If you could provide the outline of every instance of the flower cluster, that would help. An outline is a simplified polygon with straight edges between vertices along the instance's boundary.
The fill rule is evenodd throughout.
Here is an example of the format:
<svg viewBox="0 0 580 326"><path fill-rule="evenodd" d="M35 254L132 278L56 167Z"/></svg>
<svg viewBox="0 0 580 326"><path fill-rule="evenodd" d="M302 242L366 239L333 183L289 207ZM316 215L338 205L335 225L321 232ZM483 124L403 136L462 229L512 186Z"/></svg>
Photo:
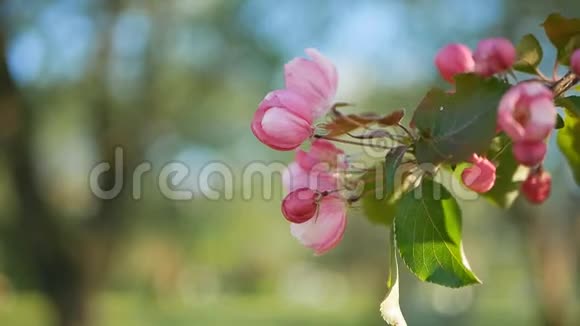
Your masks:
<svg viewBox="0 0 580 326"><path fill-rule="evenodd" d="M326 140L318 139L313 141L309 152L298 149L295 158L283 175L283 181L285 189L288 193L282 202L282 211L285 217L291 224L291 234L305 246L314 250L316 254L322 254L335 247L342 238L346 225L347 202L340 192L340 171L344 169L346 164L342 159L344 153Z"/></svg>
<svg viewBox="0 0 580 326"><path fill-rule="evenodd" d="M335 247L341 240L345 230L347 219L346 215L349 204L365 196L348 194L353 189L351 179L343 180L349 167L343 152L329 141L336 141L380 149L386 161L390 154L403 156L408 152L417 156L415 142L424 137L412 122L409 130L400 123L404 111L398 111L385 116L372 113L344 115L337 110L338 105L334 103L338 81L337 71L332 62L315 49L305 49L309 58L295 58L284 66L285 88L269 92L259 105L251 124L252 133L264 144L276 150L284 151L295 150L295 159L283 174L283 178L286 194L281 206L283 215L290 224L291 234L305 246L312 249L316 254L322 254ZM547 79L533 79L518 83L506 92L498 103L496 133L502 133L511 140L513 156L519 164L528 168L528 177L521 185L521 192L531 203L541 203L550 195L551 177L542 167L547 151L546 140L555 126L557 114L554 102L555 96ZM509 40L501 38L489 38L479 42L473 52L466 46L458 43L447 45L438 52L434 61L442 77L453 85L458 74L471 73L481 80L486 80L498 75L506 80L516 60L516 50ZM465 186L478 193L487 193L494 187L496 180L496 165L483 154L475 152L467 161L470 165L462 170L461 178ZM375 145L333 137L347 135L355 139L380 138L391 141L391 145ZM572 72L578 73L580 69L580 49L571 55L570 63ZM330 114L334 117L330 123L314 125L320 119ZM400 128L405 133L399 134L381 128ZM350 132L359 128L365 130L363 134L355 135ZM306 143L311 144L308 152L298 148ZM328 133L314 134L321 125ZM358 181L369 171L363 169ZM410 158L409 163L417 164L418 160ZM397 148L403 150L399 153L390 151Z"/></svg>
<svg viewBox="0 0 580 326"><path fill-rule="evenodd" d="M515 48L509 40L502 38L490 38L479 41L474 53L465 45L457 43L450 44L440 49L435 58L435 64L443 78L449 82L454 84L454 76L460 74L474 72L480 75L488 77L498 73L504 72L510 69L514 63L516 58L516 52Z"/></svg>
<svg viewBox="0 0 580 326"><path fill-rule="evenodd" d="M295 159L283 174L283 182L287 194L282 203L282 213L291 224L291 234L305 246L314 250L315 254L322 254L335 247L341 241L346 225L347 202L339 192L339 169L345 168L345 164L341 161L344 153L327 140L316 139L312 142L309 152L297 148ZM276 90L269 93L259 105L251 125L254 135L264 144L274 149L284 151L295 149L314 136L314 122L328 113L332 107L337 88L338 78L335 66L325 57L315 49L304 50L312 59L296 58L285 65L285 89Z"/></svg>
<svg viewBox="0 0 580 326"><path fill-rule="evenodd" d="M516 160L522 165L530 168L529 176L522 185L521 189L525 196L533 203L541 203L549 196L551 182L549 174L541 169L541 165L546 155L547 147L545 141L555 126L557 113L554 103L554 93L538 80L520 83L512 87L503 97L498 107L498 130L503 132L510 137L513 143L513 154ZM499 73L504 73L510 70L516 59L516 50L509 40L502 38L491 38L480 41L473 53L466 45L454 43L444 47L436 54L435 63L442 77L450 83L454 83L454 76L464 73L475 73L485 77L489 77ZM472 190L481 193L485 193L493 187L496 177L495 173L496 169L491 161L474 153L470 161L473 165L463 171L461 177L465 185ZM576 74L580 74L580 50L576 50L571 57L571 68Z"/></svg>
<svg viewBox="0 0 580 326"><path fill-rule="evenodd" d="M468 73L474 73L486 77L505 72L511 68L515 61L516 57L516 52L515 48L509 40L502 38L489 38L480 41L477 45L476 49L473 53L470 48L463 44L455 43L446 46L439 50L435 58L435 64L443 78L449 82L454 84L454 77L459 74ZM480 193L488 192L494 185L496 177L496 168L492 162L486 158L474 153L470 161L473 165L462 171L461 177L464 184L473 191Z"/></svg>

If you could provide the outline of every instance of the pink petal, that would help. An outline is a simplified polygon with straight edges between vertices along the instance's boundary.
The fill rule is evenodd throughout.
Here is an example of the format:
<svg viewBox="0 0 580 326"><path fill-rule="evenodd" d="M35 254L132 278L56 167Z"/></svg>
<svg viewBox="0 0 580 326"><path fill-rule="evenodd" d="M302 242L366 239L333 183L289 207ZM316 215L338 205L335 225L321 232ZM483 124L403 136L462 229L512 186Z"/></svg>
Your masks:
<svg viewBox="0 0 580 326"><path fill-rule="evenodd" d="M282 177L284 188L288 193L301 188L307 188L320 191L329 191L336 190L338 186L338 180L333 174L329 173L329 169L308 171L304 169L296 162L292 162L283 173Z"/></svg>
<svg viewBox="0 0 580 326"><path fill-rule="evenodd" d="M296 147L309 138L312 133L312 128L309 122L283 108L273 107L266 111L261 122L263 132L273 139L272 141L279 144L282 146L288 145L288 147Z"/></svg>
<svg viewBox="0 0 580 326"><path fill-rule="evenodd" d="M526 141L539 141L544 139L548 136L555 126L557 113L555 106L552 100L547 98L541 98L531 103L529 111L530 111L530 119L526 127Z"/></svg>
<svg viewBox="0 0 580 326"><path fill-rule="evenodd" d="M454 84L454 76L458 74L470 72L474 70L474 62L471 50L465 45L457 43L453 43L447 45L438 51L434 60L435 64L443 78L449 82Z"/></svg>
<svg viewBox="0 0 580 326"><path fill-rule="evenodd" d="M311 170L321 163L326 163L333 167L343 165L338 161L340 155L345 154L342 150L337 148L334 144L329 141L321 139L317 139L312 142L312 144L309 152L298 149L296 155L296 160L301 167L307 170Z"/></svg>
<svg viewBox="0 0 580 326"><path fill-rule="evenodd" d="M479 193L483 193L487 192L493 188L496 178L496 168L491 161L490 162L487 158L477 157L472 167L467 168L463 171L461 176L464 184L470 189L474 191Z"/></svg>
<svg viewBox="0 0 580 326"><path fill-rule="evenodd" d="M338 73L336 68L334 64L326 57L320 53L317 49L311 48L307 48L305 51L307 55L311 57L319 66L323 72L330 86L331 90L330 94L333 98L335 96L338 86Z"/></svg>
<svg viewBox="0 0 580 326"><path fill-rule="evenodd" d="M312 49L307 49L306 53L313 56L314 61L303 58L295 58L285 65L285 80L286 88L301 94L308 100L309 107L315 118L326 114L329 110L336 94L337 76L336 70L331 62L316 50Z"/></svg>
<svg viewBox="0 0 580 326"><path fill-rule="evenodd" d="M313 129L311 113L307 109L306 103L302 96L293 92L286 90L278 90L268 93L260 104L255 114L251 124L251 129L255 136L262 142L272 148L278 150L291 150L296 148L305 140L309 137ZM286 134L296 132L286 139ZM268 112L273 108L278 108L272 112ZM266 124L263 123L266 118Z"/></svg>
<svg viewBox="0 0 580 326"><path fill-rule="evenodd" d="M320 203L318 216L302 224L291 224L291 234L305 246L314 250L316 254L320 255L335 247L341 240L346 227L346 205L344 201L339 198L330 196L324 198Z"/></svg>

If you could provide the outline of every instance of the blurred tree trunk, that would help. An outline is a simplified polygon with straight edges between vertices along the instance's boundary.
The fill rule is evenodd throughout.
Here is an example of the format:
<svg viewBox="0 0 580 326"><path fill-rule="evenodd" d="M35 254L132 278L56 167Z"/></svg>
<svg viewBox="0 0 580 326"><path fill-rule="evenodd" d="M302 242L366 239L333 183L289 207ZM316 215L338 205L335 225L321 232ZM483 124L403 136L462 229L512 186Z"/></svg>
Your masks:
<svg viewBox="0 0 580 326"><path fill-rule="evenodd" d="M67 226L48 204L36 174L37 162L33 154L36 119L33 108L28 105L11 76L7 66L5 28L0 33L0 130L0 142L2 146L2 153L6 158L14 190L14 197L17 201L17 235L18 243L13 244L24 263L30 270L38 287L53 305L57 326L90 326L90 302L92 295L102 282L107 274L109 257L115 246L117 236L122 227L122 223L120 219L123 199L100 200L97 212L86 218L87 222L79 227ZM114 119L109 98L106 89L107 71L112 33L112 26L120 8L120 0L107 1L107 16L111 18L107 23L108 32L102 32L101 49L95 68L98 72L92 80L94 88L93 106L95 115L95 139L100 150L99 154L102 159L113 163L114 144L121 144L120 139L130 139L135 133L129 128L121 129L113 123ZM115 177L112 172L103 177L102 187L106 189L114 185Z"/></svg>
<svg viewBox="0 0 580 326"><path fill-rule="evenodd" d="M5 35L0 33L0 118L7 126L2 135L2 147L12 179L18 211L17 228L19 243L15 243L27 265L32 271L39 286L54 305L59 325L64 326L75 326L86 325L87 300L85 283L79 257L73 252L76 248L70 244L75 239L58 222L58 217L53 215L42 194L36 177L35 168L36 163L32 154L33 142L34 115L30 107L25 103L9 73L6 60Z"/></svg>

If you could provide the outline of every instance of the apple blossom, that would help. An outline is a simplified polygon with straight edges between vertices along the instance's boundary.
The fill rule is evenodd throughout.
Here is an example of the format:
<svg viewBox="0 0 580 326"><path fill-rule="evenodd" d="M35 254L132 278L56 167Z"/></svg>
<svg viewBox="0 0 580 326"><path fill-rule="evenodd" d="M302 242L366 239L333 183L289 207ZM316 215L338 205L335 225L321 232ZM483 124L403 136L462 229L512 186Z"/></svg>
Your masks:
<svg viewBox="0 0 580 326"><path fill-rule="evenodd" d="M260 104L254 116L251 126L252 131L259 140L270 147L277 150L291 150L296 148L312 135L314 129L312 125L313 119L311 108L305 98L301 95L295 92L288 90L276 90L268 94Z"/></svg>
<svg viewBox="0 0 580 326"><path fill-rule="evenodd" d="M549 197L551 190L551 177L549 173L542 170L532 172L528 175L527 179L522 183L521 190L524 196L532 203L539 204L545 201Z"/></svg>
<svg viewBox="0 0 580 326"><path fill-rule="evenodd" d="M305 246L314 250L316 254L321 254L335 247L342 238L346 224L347 201L341 195L339 191L339 170L345 166L337 163L342 151L337 148L329 141L320 139L313 142L310 151L297 150L296 161L291 163L283 174L283 183L288 193L282 205L282 209L287 219L291 221L291 234ZM315 219L311 217L313 197L311 193L318 193L320 197L315 201L318 205L315 210ZM292 196L304 195L304 201L300 203ZM295 222L291 220L297 218Z"/></svg>
<svg viewBox="0 0 580 326"><path fill-rule="evenodd" d="M314 217L318 208L318 200L320 196L318 193L308 188L301 188L289 193L284 199L282 205L282 211L287 220L293 223L303 223Z"/></svg>
<svg viewBox="0 0 580 326"><path fill-rule="evenodd" d="M473 56L475 63L475 72L484 76L490 76L510 69L516 59L516 49L510 41L504 38L489 38L480 41L475 50Z"/></svg>
<svg viewBox="0 0 580 326"><path fill-rule="evenodd" d="M453 77L458 74L472 72L474 69L474 62L471 51L467 46L457 43L452 43L439 50L435 58L435 64L439 71L442 77L450 83L454 83Z"/></svg>
<svg viewBox="0 0 580 326"><path fill-rule="evenodd" d="M498 110L498 126L502 130L515 142L536 142L545 139L550 133L555 126L557 113L553 100L553 93L547 88L539 82L525 82L512 87L501 99Z"/></svg>
<svg viewBox="0 0 580 326"><path fill-rule="evenodd" d="M547 150L547 145L543 141L535 142L528 142L524 141L522 142L518 142L513 144L513 153L516 160L523 165L531 167L536 166L544 160Z"/></svg>
<svg viewBox="0 0 580 326"><path fill-rule="evenodd" d="M496 168L494 164L486 158L478 156L478 155L474 153L470 161L474 164L473 165L463 170L461 175L463 183L470 189L479 193L484 193L490 190L494 185L496 177Z"/></svg>

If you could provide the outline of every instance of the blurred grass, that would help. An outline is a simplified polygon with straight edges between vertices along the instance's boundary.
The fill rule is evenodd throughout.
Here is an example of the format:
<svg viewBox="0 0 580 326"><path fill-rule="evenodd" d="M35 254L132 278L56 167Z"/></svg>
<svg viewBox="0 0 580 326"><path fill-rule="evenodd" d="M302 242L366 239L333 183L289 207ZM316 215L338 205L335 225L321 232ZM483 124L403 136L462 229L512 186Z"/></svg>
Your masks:
<svg viewBox="0 0 580 326"><path fill-rule="evenodd" d="M191 325L336 325L381 325L380 317L376 314L370 314L368 310L370 303L374 306L375 302L369 302L368 298L355 298L348 304L347 309L331 309L325 308L323 303L315 306L308 306L286 303L275 297L263 296L236 296L220 298L219 302L204 304L188 304L180 300L171 299L151 300L150 297L131 294L108 292L97 299L95 305L97 318L96 325L116 326ZM45 301L40 296L33 294L18 294L4 300L0 305L0 325L29 326L45 325L46 321L50 319L49 310Z"/></svg>

